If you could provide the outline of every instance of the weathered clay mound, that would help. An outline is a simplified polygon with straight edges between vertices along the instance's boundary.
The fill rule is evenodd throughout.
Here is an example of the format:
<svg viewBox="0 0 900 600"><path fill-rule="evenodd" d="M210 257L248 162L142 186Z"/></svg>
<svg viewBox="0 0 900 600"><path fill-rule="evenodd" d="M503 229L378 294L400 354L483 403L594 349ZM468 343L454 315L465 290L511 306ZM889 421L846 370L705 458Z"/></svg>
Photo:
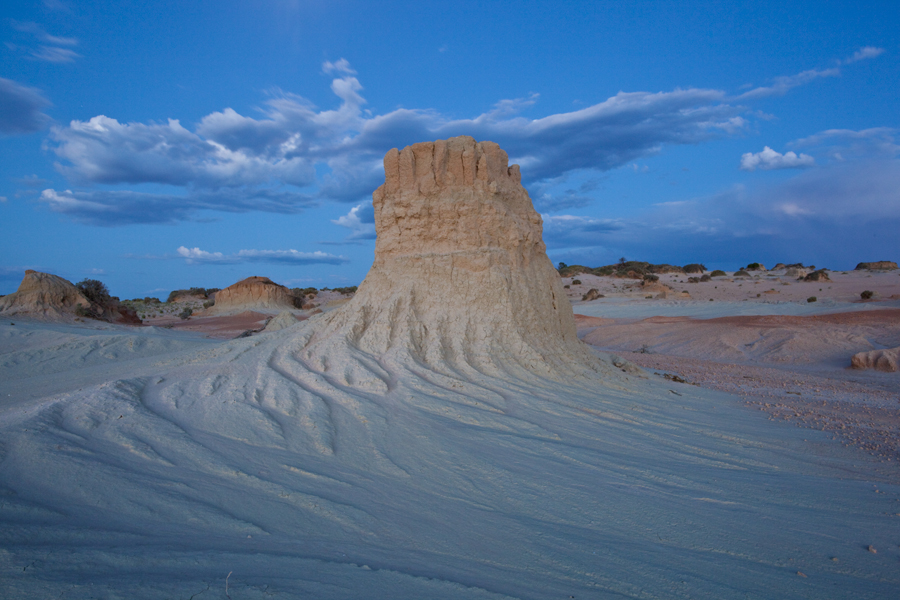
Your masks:
<svg viewBox="0 0 900 600"><path fill-rule="evenodd" d="M897 263L892 261L878 261L874 262L860 262L855 268L855 270L894 270L898 269Z"/></svg>
<svg viewBox="0 0 900 600"><path fill-rule="evenodd" d="M831 280L827 272L824 269L820 270L814 271L806 275L803 279L803 281L831 281Z"/></svg>
<svg viewBox="0 0 900 600"><path fill-rule="evenodd" d="M0 311L5 315L23 315L50 319L67 318L74 316L79 305L87 310L92 304L72 283L65 279L48 273L44 273L32 270L27 270L20 285L15 293L0 298Z"/></svg>
<svg viewBox="0 0 900 600"><path fill-rule="evenodd" d="M496 144L464 136L441 141L421 143L387 153L384 160L386 182L372 194L377 235L374 263L354 298L338 311L324 315L304 354L312 360L341 350L343 344L373 355L390 355L405 363L427 364L433 368L474 369L494 373L521 369L546 375L590 369L598 362L577 338L572 311L558 275L547 256L542 237L542 221L520 181L519 165L509 166L507 154Z"/></svg>
<svg viewBox="0 0 900 600"><path fill-rule="evenodd" d="M896 372L900 370L900 347L890 349L881 349L858 353L852 356L851 361L852 368L857 369L872 369L887 372Z"/></svg>
<svg viewBox="0 0 900 600"><path fill-rule="evenodd" d="M295 297L289 289L272 281L267 277L254 276L245 279L217 292L215 298L215 305L209 310L210 314L222 314L227 312L253 310L279 311L300 308L295 305Z"/></svg>
<svg viewBox="0 0 900 600"><path fill-rule="evenodd" d="M140 324L141 321L133 310L120 305L117 298L111 297L104 293L104 298L97 302L93 302L74 285L67 280L55 275L31 270L27 270L19 287L15 293L0 298L0 312L5 316L21 315L33 318L53 320L71 320L77 317L88 317L106 321L127 324Z"/></svg>

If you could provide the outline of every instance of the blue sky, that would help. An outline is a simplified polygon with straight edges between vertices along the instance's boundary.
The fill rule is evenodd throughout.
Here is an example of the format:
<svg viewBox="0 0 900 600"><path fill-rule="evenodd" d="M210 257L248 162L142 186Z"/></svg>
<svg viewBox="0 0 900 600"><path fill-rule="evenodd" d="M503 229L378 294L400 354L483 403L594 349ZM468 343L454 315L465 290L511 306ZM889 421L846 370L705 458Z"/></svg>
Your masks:
<svg viewBox="0 0 900 600"><path fill-rule="evenodd" d="M846 270L860 261L900 259L900 2L466 2L442 3L270 0L231 2L76 2L45 0L0 8L0 150L0 294L14 291L26 268L51 272L73 280L100 278L119 297L165 296L171 288L224 287L249 275L264 275L292 287L358 285L370 267L374 246L370 193L382 182L381 158L390 148L463 134L499 143L521 167L524 183L543 219L550 259L595 266L626 258L730 269L752 262L799 262Z"/></svg>

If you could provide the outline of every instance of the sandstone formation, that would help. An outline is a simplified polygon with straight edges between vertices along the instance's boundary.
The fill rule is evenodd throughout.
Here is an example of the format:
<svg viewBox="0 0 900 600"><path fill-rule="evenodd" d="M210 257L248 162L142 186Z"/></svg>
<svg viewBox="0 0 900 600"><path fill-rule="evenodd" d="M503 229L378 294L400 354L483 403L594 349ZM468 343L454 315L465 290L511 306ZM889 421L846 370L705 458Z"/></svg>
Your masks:
<svg viewBox="0 0 900 600"><path fill-rule="evenodd" d="M289 289L284 286L277 284L265 277L254 276L245 279L217 292L215 298L215 305L209 310L209 314L221 314L247 310L280 311L298 308L295 304L295 298Z"/></svg>
<svg viewBox="0 0 900 600"><path fill-rule="evenodd" d="M859 369L872 369L887 372L897 372L900 368L900 347L890 349L882 349L863 352L858 353L852 356L851 361L852 368Z"/></svg>
<svg viewBox="0 0 900 600"><path fill-rule="evenodd" d="M860 262L855 268L855 270L894 270L898 269L897 263L892 261L878 261L874 262Z"/></svg>
<svg viewBox="0 0 900 600"><path fill-rule="evenodd" d="M91 303L72 283L65 279L48 273L44 273L32 270L27 270L16 292L0 298L0 310L5 316L22 315L55 319L74 316L76 312L76 307L80 305L85 309L90 308Z"/></svg>
<svg viewBox="0 0 900 600"><path fill-rule="evenodd" d="M100 304L89 299L74 285L67 280L55 275L31 270L27 270L19 287L15 293L0 297L0 312L5 316L19 315L25 317L53 320L71 320L78 316L88 316L101 320L126 324L140 324L141 321L133 310L120 305L117 298L108 297Z"/></svg>
<svg viewBox="0 0 900 600"><path fill-rule="evenodd" d="M542 221L520 181L519 165L508 165L508 155L496 144L464 136L390 150L384 158L385 183L372 194L377 235L374 264L352 300L340 309L321 316L303 356L316 361L348 344L352 352L358 351L407 364L427 365L434 370L462 370L493 374L527 371L544 374L591 370L598 361L577 338L572 311L559 276L547 256L542 237Z"/></svg>

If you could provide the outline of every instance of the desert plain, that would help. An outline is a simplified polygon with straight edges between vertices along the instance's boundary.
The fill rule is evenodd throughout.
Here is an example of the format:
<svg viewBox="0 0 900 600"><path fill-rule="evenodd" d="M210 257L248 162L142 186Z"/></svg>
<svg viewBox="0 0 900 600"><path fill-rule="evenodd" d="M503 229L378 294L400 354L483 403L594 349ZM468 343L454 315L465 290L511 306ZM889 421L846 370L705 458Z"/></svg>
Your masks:
<svg viewBox="0 0 900 600"><path fill-rule="evenodd" d="M900 270L891 267L840 271L785 266L745 270L603 275L550 265L541 237L541 224L513 166L496 144L456 138L391 151L385 158L386 182L374 193L378 238L373 269L355 292L320 291L292 301L276 283L244 280L230 301L184 296L163 309L134 305L141 324L123 324L65 311L52 315L15 309L9 295L0 300L0 590L12 598L891 598L900 588L900 377L891 350L900 347Z"/></svg>

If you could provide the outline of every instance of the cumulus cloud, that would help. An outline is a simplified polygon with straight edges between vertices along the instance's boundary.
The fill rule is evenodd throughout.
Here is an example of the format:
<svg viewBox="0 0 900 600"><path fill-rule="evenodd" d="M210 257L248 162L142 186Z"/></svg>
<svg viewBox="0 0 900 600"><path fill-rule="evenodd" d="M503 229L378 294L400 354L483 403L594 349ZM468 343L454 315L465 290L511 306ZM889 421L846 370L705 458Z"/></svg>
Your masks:
<svg viewBox="0 0 900 600"><path fill-rule="evenodd" d="M10 135L30 133L44 128L50 118L41 111L51 104L36 89L25 86L8 79L0 78L0 134Z"/></svg>
<svg viewBox="0 0 900 600"><path fill-rule="evenodd" d="M775 151L766 145L761 152L755 153L744 153L741 158L740 167L743 170L752 171L758 168L764 170L784 169L793 168L805 168L813 166L815 162L814 158L809 155L801 153L799 155L792 151L782 154Z"/></svg>
<svg viewBox="0 0 900 600"><path fill-rule="evenodd" d="M346 238L348 241L374 239L376 238L374 214L374 209L371 202L356 205L346 214L331 222L337 225L351 229L352 233Z"/></svg>
<svg viewBox="0 0 900 600"><path fill-rule="evenodd" d="M276 90L254 115L244 115L229 107L205 116L192 128L173 118L165 122L125 123L103 115L53 128L49 146L59 159L58 170L80 185L165 184L184 188L184 196L199 197L214 191L241 189L242 194L219 194L218 208L226 210L231 197L242 210L251 210L241 198L257 189L303 191L309 198L363 204L383 179L382 158L388 149L426 140L466 135L498 142L521 167L525 185L545 187L535 200L542 210L567 210L590 203L590 195L578 192L549 193L547 183L579 170L597 175L660 152L667 145L693 144L742 133L750 129L749 108L735 105L723 91L692 88L658 92L621 92L593 106L534 119L522 117L520 111L537 103L538 95L501 101L482 114L469 118L451 118L433 110L400 108L381 115L364 110L363 88L346 59L323 63L323 72L336 74L330 88L339 101L336 108L320 109L302 97ZM809 71L777 80L767 93L759 88L744 95L743 99L781 92L831 72ZM137 210L136 217L159 222L146 211ZM79 214L73 204L69 205L69 214ZM85 213L96 219L96 211Z"/></svg>
<svg viewBox="0 0 900 600"><path fill-rule="evenodd" d="M327 264L337 265L348 262L348 258L319 251L311 252L301 252L293 249L287 250L241 250L236 253L227 255L220 252L208 252L197 247L191 248L180 246L176 251L179 257L184 258L188 264L232 264L244 262L288 264L296 265Z"/></svg>
<svg viewBox="0 0 900 600"><path fill-rule="evenodd" d="M658 151L666 144L687 144L722 136L744 125L736 118L742 109L724 103L722 91L693 89L659 93L623 92L599 104L577 111L530 120L517 116L519 110L536 102L538 96L498 102L492 109L471 119L450 119L434 111L402 109L375 116L363 111L362 87L345 60L325 64L325 70L342 74L332 81L331 89L341 102L336 109L320 110L301 97L277 91L260 110L262 116L245 116L230 108L207 115L192 131L174 118L162 123L123 123L104 114L51 130L51 147L59 159L58 170L79 184L122 184L159 183L199 190L240 186L287 185L301 187L316 185L319 198L358 203L364 200L383 178L381 160L386 150L426 139L444 138L464 134L497 141L521 164L527 181L538 181L576 169L609 170Z"/></svg>

